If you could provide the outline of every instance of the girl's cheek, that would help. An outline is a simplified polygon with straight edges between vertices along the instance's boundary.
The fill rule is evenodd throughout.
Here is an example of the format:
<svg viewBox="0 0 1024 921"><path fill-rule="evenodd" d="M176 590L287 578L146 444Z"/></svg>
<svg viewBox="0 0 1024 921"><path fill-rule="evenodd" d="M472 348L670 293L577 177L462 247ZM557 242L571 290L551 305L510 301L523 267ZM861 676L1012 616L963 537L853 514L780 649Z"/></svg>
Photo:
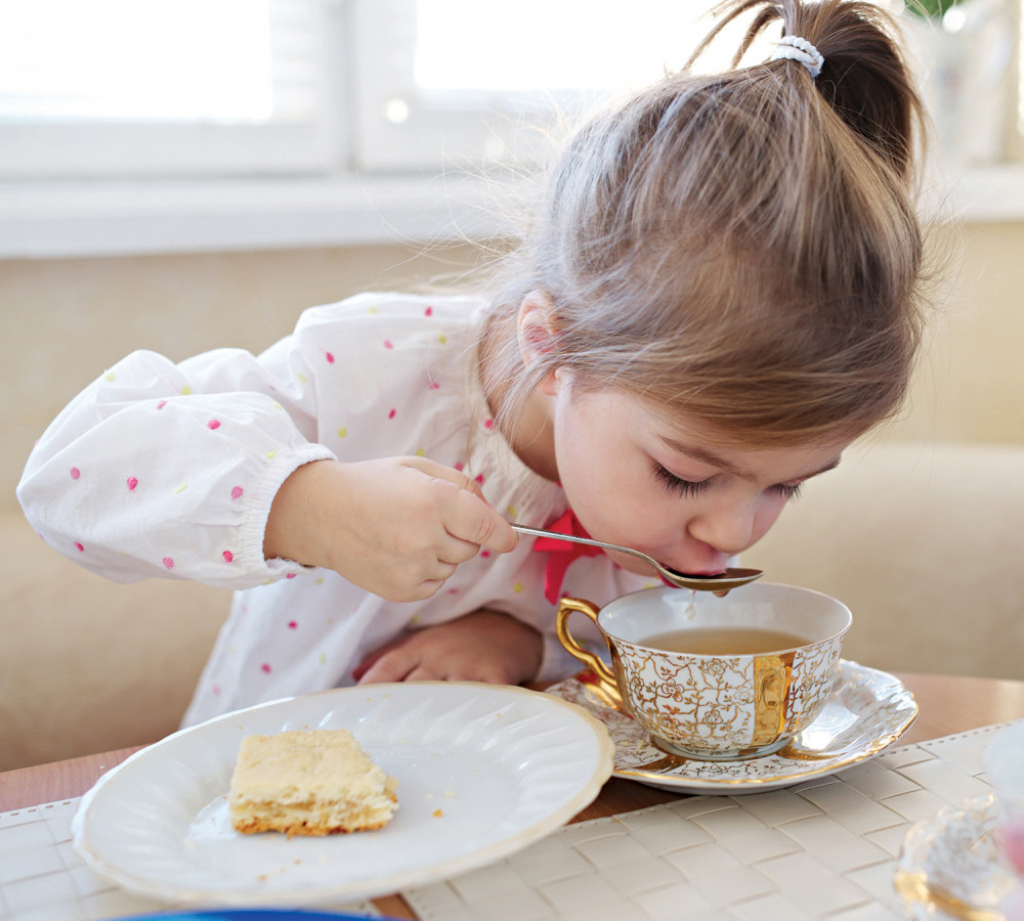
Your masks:
<svg viewBox="0 0 1024 921"><path fill-rule="evenodd" d="M764 504L760 510L755 523L753 544L767 533L778 519L786 505L786 497L772 497L764 500Z"/></svg>

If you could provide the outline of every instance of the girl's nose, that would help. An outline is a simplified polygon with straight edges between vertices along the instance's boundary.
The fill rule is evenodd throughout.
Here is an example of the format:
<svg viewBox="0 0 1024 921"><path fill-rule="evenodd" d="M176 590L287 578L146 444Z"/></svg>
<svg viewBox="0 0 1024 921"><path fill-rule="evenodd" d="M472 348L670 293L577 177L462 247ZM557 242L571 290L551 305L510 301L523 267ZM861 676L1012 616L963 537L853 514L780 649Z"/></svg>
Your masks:
<svg viewBox="0 0 1024 921"><path fill-rule="evenodd" d="M736 554L748 548L753 541L756 507L750 503L736 503L725 505L720 505L691 520L688 529L691 537L712 547L719 552L728 556Z"/></svg>

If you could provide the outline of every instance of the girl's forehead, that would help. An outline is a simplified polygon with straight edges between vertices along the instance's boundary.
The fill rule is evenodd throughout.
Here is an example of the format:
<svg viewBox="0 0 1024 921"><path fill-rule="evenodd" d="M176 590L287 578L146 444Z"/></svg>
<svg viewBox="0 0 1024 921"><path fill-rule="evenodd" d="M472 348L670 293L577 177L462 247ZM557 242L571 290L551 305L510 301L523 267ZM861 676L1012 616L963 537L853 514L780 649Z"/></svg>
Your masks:
<svg viewBox="0 0 1024 921"><path fill-rule="evenodd" d="M633 398L636 402L636 417L639 425L655 444L667 451L724 470L743 474L766 464L807 467L806 474L817 473L836 465L842 453L856 437L854 433L834 432L827 435L809 434L805 440L795 436L784 444L745 433L737 433L720 424L680 412L669 413L638 398Z"/></svg>

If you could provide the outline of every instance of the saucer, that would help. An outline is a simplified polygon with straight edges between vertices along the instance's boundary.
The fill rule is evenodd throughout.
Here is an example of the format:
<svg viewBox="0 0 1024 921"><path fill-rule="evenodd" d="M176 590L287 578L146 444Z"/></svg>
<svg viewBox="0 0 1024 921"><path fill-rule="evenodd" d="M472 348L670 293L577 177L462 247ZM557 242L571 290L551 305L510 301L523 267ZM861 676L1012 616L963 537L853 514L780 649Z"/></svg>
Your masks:
<svg viewBox="0 0 1024 921"><path fill-rule="evenodd" d="M839 663L836 685L818 717L779 752L756 758L724 762L689 759L662 751L652 744L647 733L629 716L601 701L592 684L593 676L586 671L549 687L547 692L581 706L604 724L615 744L613 775L670 791L697 794L731 794L762 791L796 784L812 777L832 773L872 758L889 746L912 724L919 710L913 696L895 676L844 659Z"/></svg>
<svg viewBox="0 0 1024 921"><path fill-rule="evenodd" d="M916 823L904 837L894 877L894 885L909 918L925 921L946 921L950 919L972 919L976 921L1008 921L1024 917L1024 885L1000 859L994 835L999 823L998 805L994 794L984 794L964 801L959 807L946 806L933 817Z"/></svg>

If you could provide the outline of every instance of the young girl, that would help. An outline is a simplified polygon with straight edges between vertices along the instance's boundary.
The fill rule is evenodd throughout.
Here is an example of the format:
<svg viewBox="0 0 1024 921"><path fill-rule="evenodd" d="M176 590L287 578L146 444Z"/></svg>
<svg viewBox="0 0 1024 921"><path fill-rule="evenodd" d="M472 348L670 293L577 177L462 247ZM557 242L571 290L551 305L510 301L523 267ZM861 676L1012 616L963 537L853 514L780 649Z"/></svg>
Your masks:
<svg viewBox="0 0 1024 921"><path fill-rule="evenodd" d="M572 668L551 633L557 593L579 594L599 604L653 581L634 559L576 554L568 543L538 552L509 523L570 528L637 548L685 573L714 573L765 533L803 481L836 465L849 442L899 407L918 342L922 242L908 194L920 110L890 23L876 5L858 0L735 0L724 19L753 10L755 32L774 22L779 40L770 61L718 75L674 74L593 119L574 135L550 174L546 203L488 299L369 294L304 313L294 333L259 356L225 348L176 364L150 351L131 354L88 387L51 424L29 459L18 493L26 515L59 552L113 579L188 578L239 590L184 723L281 696L361 682L434 678L514 683L555 678Z"/></svg>

